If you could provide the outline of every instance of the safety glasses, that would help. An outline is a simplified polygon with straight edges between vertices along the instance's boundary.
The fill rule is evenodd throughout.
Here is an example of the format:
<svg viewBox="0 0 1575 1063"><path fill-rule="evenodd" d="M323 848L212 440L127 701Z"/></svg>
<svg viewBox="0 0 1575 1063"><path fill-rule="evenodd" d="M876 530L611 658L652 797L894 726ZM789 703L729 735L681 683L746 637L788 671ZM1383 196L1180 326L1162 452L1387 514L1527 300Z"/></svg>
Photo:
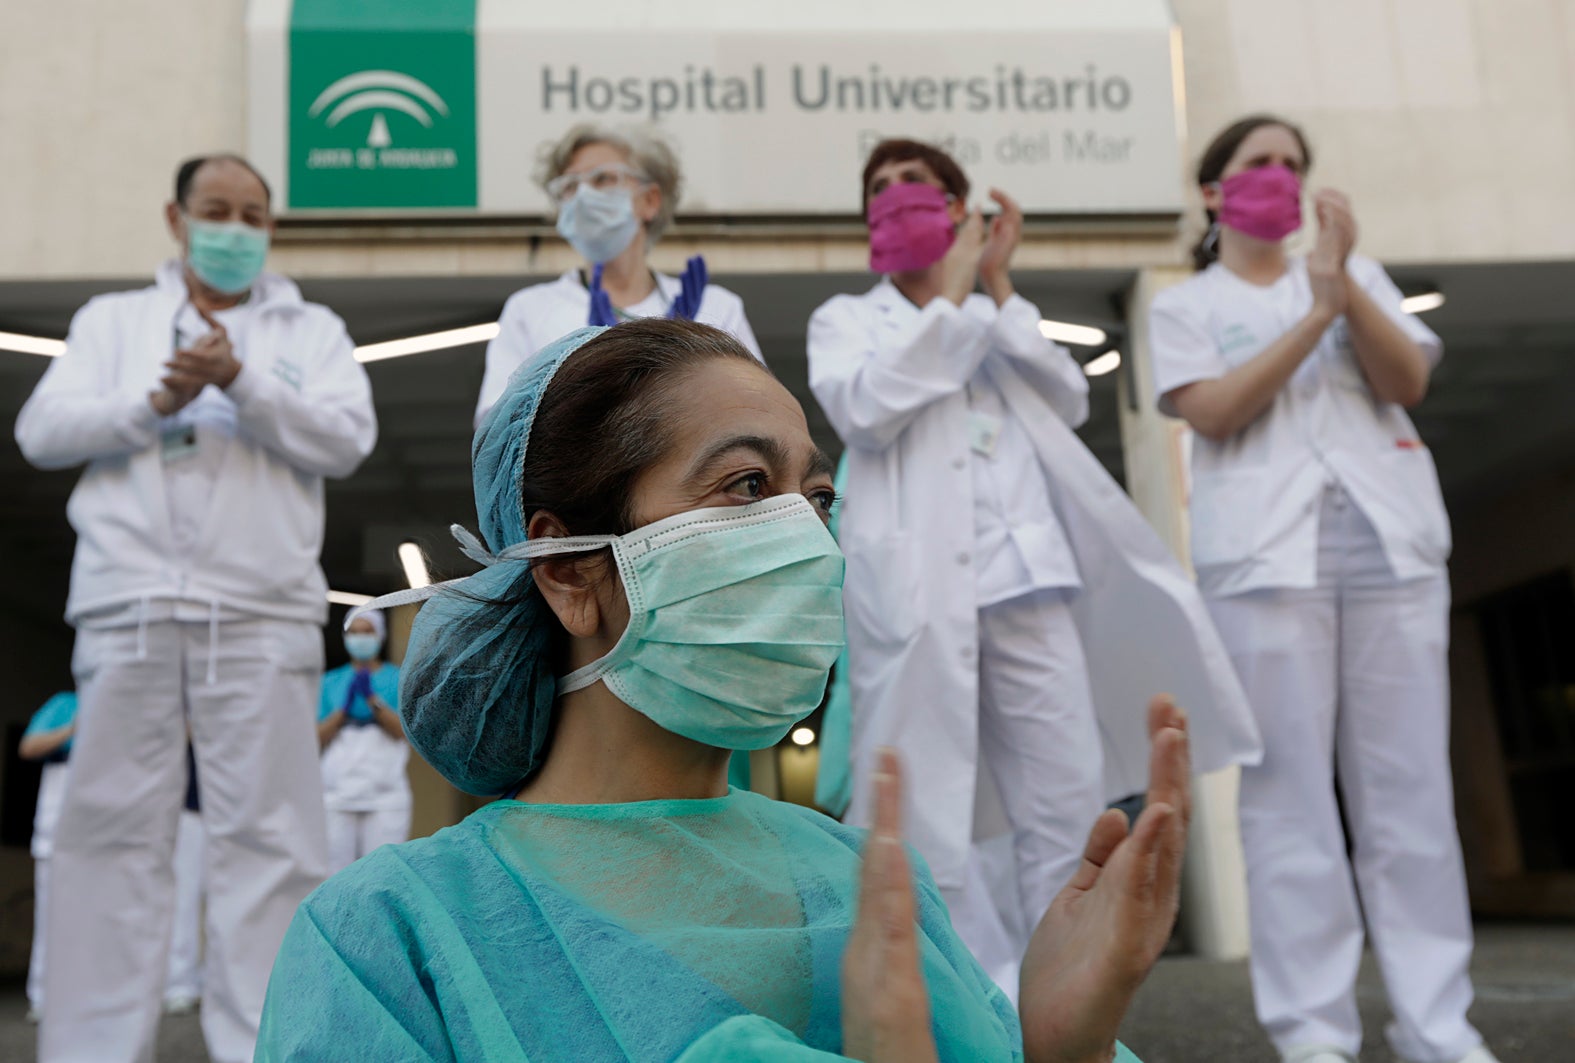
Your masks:
<svg viewBox="0 0 1575 1063"><path fill-rule="evenodd" d="M547 183L546 190L553 201L561 204L573 199L583 185L603 191L614 189L626 180L639 184L647 183L649 178L625 164L606 164L583 172L562 174Z"/></svg>

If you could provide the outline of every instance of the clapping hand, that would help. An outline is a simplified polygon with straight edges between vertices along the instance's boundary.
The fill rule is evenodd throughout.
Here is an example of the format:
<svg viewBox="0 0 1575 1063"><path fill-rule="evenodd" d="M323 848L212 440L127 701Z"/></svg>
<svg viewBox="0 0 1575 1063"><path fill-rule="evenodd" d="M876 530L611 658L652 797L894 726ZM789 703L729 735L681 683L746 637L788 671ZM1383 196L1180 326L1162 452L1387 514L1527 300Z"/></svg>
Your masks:
<svg viewBox="0 0 1575 1063"><path fill-rule="evenodd" d="M1338 191L1323 189L1314 194L1313 201L1319 228L1315 244L1307 259L1308 278L1315 304L1333 317L1345 312L1348 299L1346 264L1357 238L1357 226L1348 197Z"/></svg>
<svg viewBox="0 0 1575 1063"><path fill-rule="evenodd" d="M1151 747L1150 780L1145 809L1129 831L1124 813L1109 809L1097 820L1089 836L1081 867L1053 902L1035 930L1021 967L1020 1000L1026 1058L1034 1063L1092 1063L1111 1059L1119 1024L1131 1000L1168 941L1179 906L1179 881L1190 813L1190 763L1185 714L1166 696L1151 701L1148 722Z"/></svg>
<svg viewBox="0 0 1575 1063"><path fill-rule="evenodd" d="M197 311L212 330L187 348L176 350L171 360L165 363L166 375L160 379L165 388L176 393L190 392L193 396L209 383L226 389L241 371L241 364L235 356L233 346L223 325L200 307Z"/></svg>
<svg viewBox="0 0 1575 1063"><path fill-rule="evenodd" d="M890 749L879 750L875 779L875 821L865 840L861 864L857 914L842 962L842 1015L845 1056L870 1063L925 1063L936 1059L928 991L920 969L916 908L911 872L900 830L901 784L899 762Z"/></svg>
<svg viewBox="0 0 1575 1063"><path fill-rule="evenodd" d="M1014 294L1009 273L1010 262L1021 239L1023 230L1023 213L1017 202L1001 190L992 188L988 195L1000 206L1000 211L990 222L978 269L979 281L999 306Z"/></svg>

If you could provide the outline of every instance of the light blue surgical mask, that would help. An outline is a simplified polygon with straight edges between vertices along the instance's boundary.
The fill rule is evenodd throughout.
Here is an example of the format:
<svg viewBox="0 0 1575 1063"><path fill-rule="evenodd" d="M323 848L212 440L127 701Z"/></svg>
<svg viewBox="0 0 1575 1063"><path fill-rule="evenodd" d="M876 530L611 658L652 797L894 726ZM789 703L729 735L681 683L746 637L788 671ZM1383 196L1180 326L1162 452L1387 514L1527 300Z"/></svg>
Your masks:
<svg viewBox="0 0 1575 1063"><path fill-rule="evenodd" d="M619 641L606 656L559 679L560 695L603 681L614 695L667 730L710 746L748 750L771 747L820 704L831 668L843 649L843 555L813 506L802 495L786 495L750 505L690 511L615 537L580 537L574 549L583 551L593 539L611 548L629 605L630 621ZM537 557L552 553L550 539L533 541Z"/></svg>
<svg viewBox="0 0 1575 1063"><path fill-rule="evenodd" d="M344 644L347 652L352 659L359 662L363 662L373 660L379 657L382 647L382 639L374 633L364 632L351 632L344 635Z"/></svg>
<svg viewBox="0 0 1575 1063"><path fill-rule="evenodd" d="M221 293L234 295L248 290L261 272L269 249L270 239L268 231L239 222L218 223L204 221L185 216L188 245L187 260L193 272L201 282Z"/></svg>
<svg viewBox="0 0 1575 1063"><path fill-rule="evenodd" d="M574 196L560 207L556 225L558 233L591 264L603 264L615 258L630 245L642 224L634 212L631 189L624 187L601 190L584 183Z"/></svg>

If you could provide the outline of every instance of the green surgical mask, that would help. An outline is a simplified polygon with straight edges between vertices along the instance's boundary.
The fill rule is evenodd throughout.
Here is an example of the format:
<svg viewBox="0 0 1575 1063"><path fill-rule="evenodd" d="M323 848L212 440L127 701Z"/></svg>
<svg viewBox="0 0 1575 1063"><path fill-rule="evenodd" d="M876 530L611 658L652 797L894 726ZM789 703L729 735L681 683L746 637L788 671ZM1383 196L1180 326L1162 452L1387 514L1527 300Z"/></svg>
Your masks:
<svg viewBox="0 0 1575 1063"><path fill-rule="evenodd" d="M594 663L554 680L554 697L603 682L616 697L666 730L708 745L735 750L770 748L821 703L831 669L844 647L842 596L844 557L814 507L801 495L785 495L744 506L698 509L649 524L624 536L596 535L526 540L494 553L459 525L451 527L465 554L492 571L501 564L611 549L629 606L629 624L612 650ZM531 712L510 703L460 707L408 684L432 679L431 664L422 657L426 635L418 630L417 644L400 681L408 693L402 711L408 739L443 775L473 793L496 793L530 772L535 740ZM387 594L361 608L389 608L437 597L438 610L466 598L442 593L461 583L476 587L474 577ZM493 626L476 634L489 642L526 636ZM466 668L471 657L447 658L443 667ZM440 693L456 679L447 671L432 689Z"/></svg>
<svg viewBox="0 0 1575 1063"><path fill-rule="evenodd" d="M690 511L646 526L622 537L582 537L576 548L583 551L592 538L611 547L631 612L628 627L608 655L558 680L560 695L603 681L615 696L669 731L709 745L744 750L769 748L819 705L844 642L842 599L844 557L813 506L800 495L786 495L745 506ZM537 557L552 553L553 539L531 541Z"/></svg>
<svg viewBox="0 0 1575 1063"><path fill-rule="evenodd" d="M239 222L217 223L198 220L185 215L188 244L187 260L193 272L200 281L219 292L230 295L240 294L250 288L262 270L269 248L270 239L268 231Z"/></svg>

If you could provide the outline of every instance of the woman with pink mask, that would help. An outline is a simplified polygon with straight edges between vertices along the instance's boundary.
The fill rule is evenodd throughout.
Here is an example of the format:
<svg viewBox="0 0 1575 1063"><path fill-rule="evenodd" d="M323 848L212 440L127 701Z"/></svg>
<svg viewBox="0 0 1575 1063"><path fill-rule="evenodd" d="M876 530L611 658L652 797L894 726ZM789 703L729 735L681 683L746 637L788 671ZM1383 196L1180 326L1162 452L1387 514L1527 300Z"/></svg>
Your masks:
<svg viewBox="0 0 1575 1063"><path fill-rule="evenodd" d="M1256 715L1266 751L1260 764L1242 769L1239 815L1248 864L1254 991L1258 1016L1287 1063L1353 1062L1362 1040L1354 987L1367 924L1395 1015L1386 1033L1397 1054L1414 1063L1492 1063L1494 1058L1467 1019L1472 931L1454 816L1448 754L1447 640L1449 526L1432 460L1404 411L1422 400L1442 347L1436 334L1401 309L1401 294L1377 262L1353 253L1359 230L1348 198L1328 188L1309 197L1318 230L1306 256L1290 254L1283 241L1302 226L1302 182L1312 158L1302 131L1274 117L1253 115L1223 130L1202 155L1197 175L1211 227L1196 251L1198 274L1156 297L1150 317L1154 372L1161 410L1184 418L1197 433L1192 450L1191 543L1196 575ZM1336 776L1350 833L1350 856L1335 791Z"/></svg>
<svg viewBox="0 0 1575 1063"><path fill-rule="evenodd" d="M1082 839L1107 802L1141 790L1143 726L1131 708L1159 689L1174 693L1192 715L1195 763L1206 771L1257 755L1249 712L1196 589L1129 500L1072 430L1088 416L1088 382L1075 359L1040 333L1041 312L1015 289L1010 265L1024 226L1021 209L1005 192L989 191L999 211L989 223L968 205L969 180L953 158L933 145L890 139L874 147L860 178L873 271L883 275L867 293L837 296L815 311L808 330L809 384L845 446L845 499L838 534L847 559L845 594L851 713L852 824L872 823L868 784L880 746L895 747L918 780L908 814L914 843L935 876L959 934L1002 989L1015 994L1024 947L1051 900L1081 866Z"/></svg>

